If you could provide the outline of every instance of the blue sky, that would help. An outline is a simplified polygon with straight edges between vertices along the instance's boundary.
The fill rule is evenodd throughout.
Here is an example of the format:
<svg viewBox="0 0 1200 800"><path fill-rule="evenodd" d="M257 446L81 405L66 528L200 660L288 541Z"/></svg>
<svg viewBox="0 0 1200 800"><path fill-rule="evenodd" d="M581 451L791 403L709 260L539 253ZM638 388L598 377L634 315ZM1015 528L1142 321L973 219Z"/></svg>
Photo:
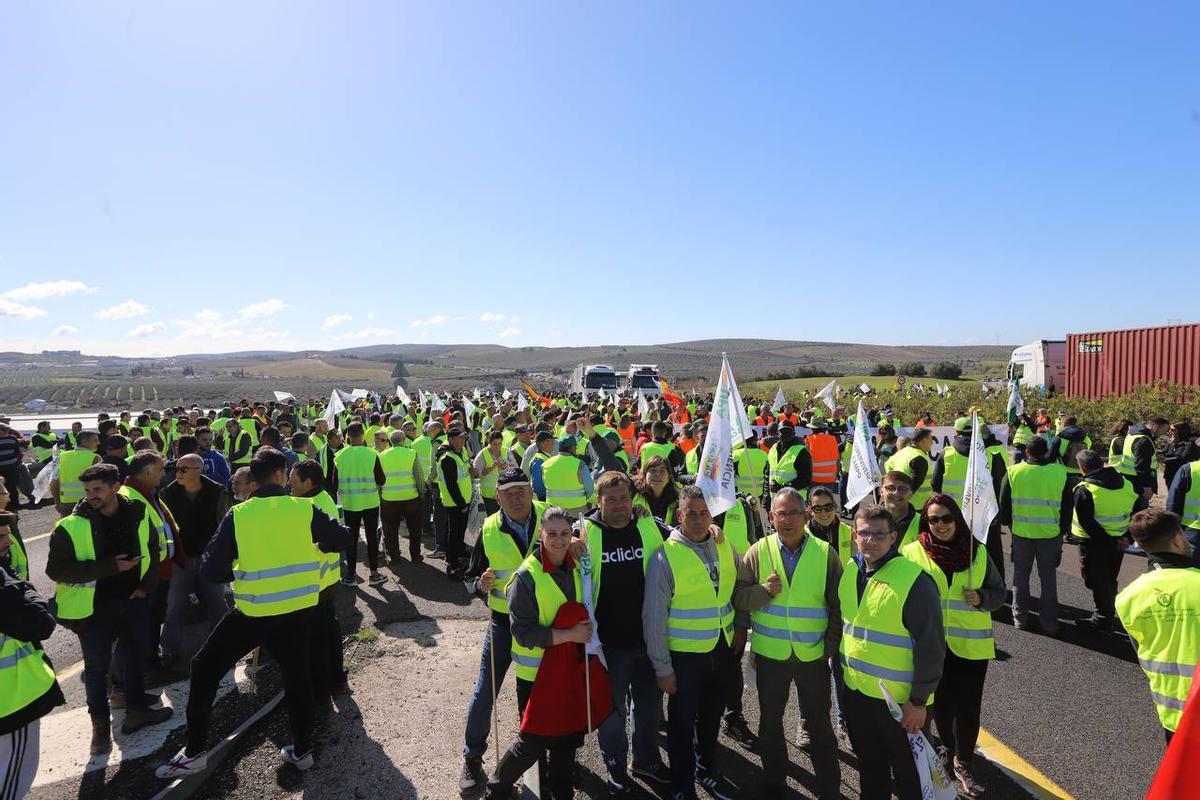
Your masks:
<svg viewBox="0 0 1200 800"><path fill-rule="evenodd" d="M6 4L0 25L0 349L72 348L127 355L423 341L534 344L650 343L714 337L760 337L905 343L1016 343L1078 331L1195 321L1200 271L1200 5L1179 4L911 3L268 3L151 3Z"/></svg>

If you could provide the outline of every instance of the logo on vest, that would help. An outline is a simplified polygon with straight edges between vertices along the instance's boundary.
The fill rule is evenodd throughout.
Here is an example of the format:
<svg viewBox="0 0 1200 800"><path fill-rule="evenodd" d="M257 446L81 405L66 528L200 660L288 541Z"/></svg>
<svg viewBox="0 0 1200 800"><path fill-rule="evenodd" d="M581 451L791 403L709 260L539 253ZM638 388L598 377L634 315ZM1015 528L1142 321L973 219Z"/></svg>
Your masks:
<svg viewBox="0 0 1200 800"><path fill-rule="evenodd" d="M601 558L601 563L618 563L630 561L642 561L644 552L643 547L625 547L603 552Z"/></svg>
<svg viewBox="0 0 1200 800"><path fill-rule="evenodd" d="M1165 608L1171 606L1173 599L1170 593L1158 591L1155 600L1157 604Z"/></svg>

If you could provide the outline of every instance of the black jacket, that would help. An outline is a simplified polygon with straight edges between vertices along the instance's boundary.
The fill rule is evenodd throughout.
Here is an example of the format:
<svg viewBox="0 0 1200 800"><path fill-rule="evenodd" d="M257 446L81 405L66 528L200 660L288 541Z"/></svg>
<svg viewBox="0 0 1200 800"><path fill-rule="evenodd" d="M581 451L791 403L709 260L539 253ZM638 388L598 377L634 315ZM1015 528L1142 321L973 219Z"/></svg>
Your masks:
<svg viewBox="0 0 1200 800"><path fill-rule="evenodd" d="M930 487L934 493L943 492L943 485L945 469L944 462L945 449L942 454L933 461L933 470L930 479ZM989 467L994 487L1000 487L1007 474L1007 466L1003 457L991 457ZM956 434L951 443L955 452L964 457L969 456L971 435ZM988 440L985 440L985 445L989 444ZM992 444L998 443L992 440Z"/></svg>
<svg viewBox="0 0 1200 800"><path fill-rule="evenodd" d="M1164 481L1167 487L1170 487L1178 470L1185 465L1200 459L1200 447L1193 441L1186 440L1172 443L1166 448L1162 460L1164 475Z"/></svg>
<svg viewBox="0 0 1200 800"><path fill-rule="evenodd" d="M193 499L178 481L173 482L160 492L160 499L168 508L177 525L179 538L182 543L183 552L190 557L199 557L227 512L229 505L224 487L209 478L201 476L201 489Z"/></svg>
<svg viewBox="0 0 1200 800"><path fill-rule="evenodd" d="M56 624L49 602L38 594L32 584L18 580L5 570L0 567L0 635L39 646L42 641L50 638ZM46 692L22 708L0 719L0 735L11 733L48 714L53 708L65 704L65 698L56 680ZM43 654L48 664L50 659Z"/></svg>
<svg viewBox="0 0 1200 800"><path fill-rule="evenodd" d="M1073 498L1074 512L1081 528L1091 536L1099 538L1111 538L1095 518L1095 507L1092 495L1083 484L1091 484L1110 490L1120 489L1126 478L1113 467L1105 467L1084 477L1075 490ZM1149 507L1145 499L1140 493L1135 496L1132 512L1136 512Z"/></svg>
<svg viewBox="0 0 1200 800"><path fill-rule="evenodd" d="M1119 453L1123 452L1125 437L1139 435L1145 437L1137 440L1132 447L1135 474L1132 479L1135 488L1139 491L1148 488L1153 492L1157 493L1157 476L1153 468L1156 449L1154 435L1143 425L1133 425L1128 430L1126 436L1114 438L1112 445L1113 451Z"/></svg>

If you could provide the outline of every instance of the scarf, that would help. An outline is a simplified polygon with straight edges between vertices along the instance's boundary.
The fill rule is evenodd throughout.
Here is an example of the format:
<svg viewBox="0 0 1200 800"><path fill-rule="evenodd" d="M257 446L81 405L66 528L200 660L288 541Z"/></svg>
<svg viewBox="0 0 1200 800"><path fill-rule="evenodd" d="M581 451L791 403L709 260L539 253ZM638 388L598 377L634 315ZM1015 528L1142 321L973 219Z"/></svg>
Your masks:
<svg viewBox="0 0 1200 800"><path fill-rule="evenodd" d="M927 530L920 530L918 540L928 555L946 575L949 580L955 572L966 570L970 566L972 554L971 542L972 538L969 532L959 529L951 541L945 542L938 539Z"/></svg>

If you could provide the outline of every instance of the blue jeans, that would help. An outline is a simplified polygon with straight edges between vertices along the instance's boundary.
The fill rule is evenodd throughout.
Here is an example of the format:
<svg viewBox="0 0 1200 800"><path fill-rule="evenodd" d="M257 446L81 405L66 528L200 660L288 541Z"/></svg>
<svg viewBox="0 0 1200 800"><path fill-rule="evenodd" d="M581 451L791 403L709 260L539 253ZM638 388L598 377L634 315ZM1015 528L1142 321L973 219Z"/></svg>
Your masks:
<svg viewBox="0 0 1200 800"><path fill-rule="evenodd" d="M125 657L123 682L128 708L144 707L144 668L149 646L151 621L149 603L144 597L112 600L96 600L93 613L83 625L79 634L84 663L83 673L89 717L97 721L109 720L108 679L114 642L120 640Z"/></svg>
<svg viewBox="0 0 1200 800"><path fill-rule="evenodd" d="M600 747L610 774L620 782L627 770L628 740L626 735L627 699L632 693L633 703L633 718L632 733L635 765L649 769L661 764L657 738L662 699L653 669L644 648L633 650L606 649L604 653L607 664L615 711L600 726L597 733Z"/></svg>
<svg viewBox="0 0 1200 800"><path fill-rule="evenodd" d="M482 758L486 752L491 725L494 696L499 692L511 662L511 649L512 641L506 615L500 623L494 615L485 634L478 676L468 707L465 734L464 758ZM494 657L495 675L493 678L492 663Z"/></svg>

